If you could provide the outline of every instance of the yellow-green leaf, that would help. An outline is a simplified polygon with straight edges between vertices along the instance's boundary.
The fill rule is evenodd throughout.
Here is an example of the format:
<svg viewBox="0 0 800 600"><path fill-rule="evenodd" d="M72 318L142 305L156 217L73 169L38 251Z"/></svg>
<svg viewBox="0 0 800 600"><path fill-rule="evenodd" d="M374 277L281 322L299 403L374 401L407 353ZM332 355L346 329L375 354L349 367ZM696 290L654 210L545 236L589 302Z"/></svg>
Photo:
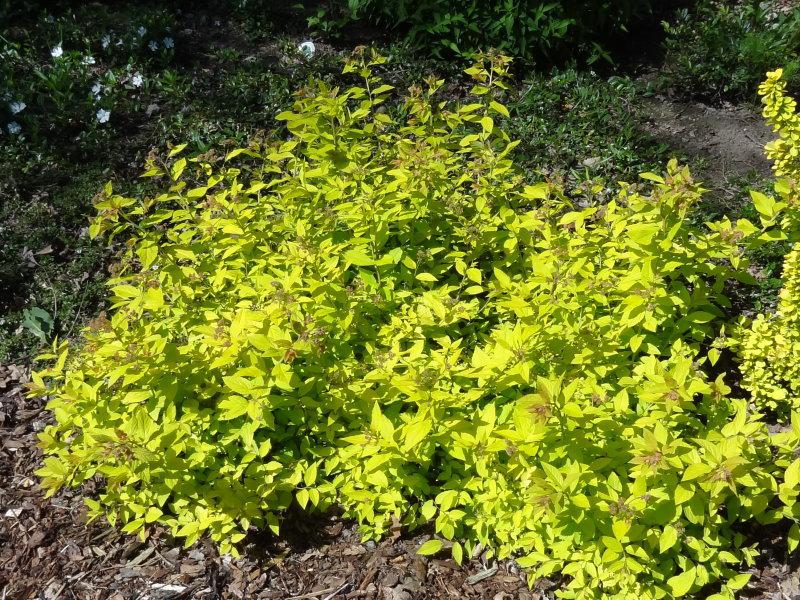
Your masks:
<svg viewBox="0 0 800 600"><path fill-rule="evenodd" d="M672 593L676 597L682 597L688 594L693 587L696 577L696 572L694 566L688 570L678 575L671 577L667 582L667 584Z"/></svg>
<svg viewBox="0 0 800 600"><path fill-rule="evenodd" d="M425 556L432 555L438 553L442 549L443 545L442 541L435 539L433 539L428 541L421 545L419 549L417 550L417 554Z"/></svg>

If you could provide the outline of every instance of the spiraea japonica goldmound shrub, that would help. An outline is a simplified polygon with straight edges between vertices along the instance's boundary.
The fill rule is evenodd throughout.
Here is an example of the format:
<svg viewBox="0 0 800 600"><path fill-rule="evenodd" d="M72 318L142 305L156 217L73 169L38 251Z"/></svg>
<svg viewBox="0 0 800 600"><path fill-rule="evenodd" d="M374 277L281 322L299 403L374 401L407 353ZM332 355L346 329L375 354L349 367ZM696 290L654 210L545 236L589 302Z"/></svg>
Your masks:
<svg viewBox="0 0 800 600"><path fill-rule="evenodd" d="M760 211L765 225L777 224L776 232L780 238L787 238L795 244L784 260L783 277L784 281L776 313L758 315L736 341L742 363L743 385L751 395L753 403L761 409L772 411L785 419L792 411L800 410L800 249L797 245L798 211L800 204L800 116L796 112L796 102L785 93L787 85L781 69L769 74L759 91L764 105L763 116L778 137L766 146L767 154L773 162L773 169L777 177L775 188L777 198L754 192L753 199Z"/></svg>
<svg viewBox="0 0 800 600"><path fill-rule="evenodd" d="M164 183L161 195L140 199L121 197L108 186L97 200L96 236L130 236L119 275L110 282L111 310L91 324L80 343L54 345L53 366L35 375L35 393L48 394L57 423L41 435L47 457L40 474L49 490L98 478L103 491L88 502L92 516L105 515L127 532L144 534L158 522L189 544L206 534L232 552L250 527L278 529L283 512L294 503L309 511L338 506L361 524L366 537L380 538L396 521L411 529L432 521L437 535L419 550L429 554L446 549L460 563L481 544L498 557L514 557L536 578L560 573L565 598L668 598L707 589L727 599L750 578L742 572L758 553L743 531L793 516L779 499L784 468L774 464L768 427L714 370L726 341L717 336L728 311L727 283L748 278L744 250L772 226L725 220L695 228L687 220L703 191L687 170L672 162L664 175L645 173L643 183L622 184L612 202L574 202L553 183L527 183L514 162L513 143L497 124L508 113L502 104L506 59L490 55L472 69L474 102L458 105L442 100L436 78L410 89L401 110L385 110L394 91L372 72L383 59L364 51L345 66L359 82L344 90L316 83L300 91L292 111L280 115L291 135L287 141L258 141L223 155L184 156L184 146L174 147L166 160L150 159L146 174Z"/></svg>

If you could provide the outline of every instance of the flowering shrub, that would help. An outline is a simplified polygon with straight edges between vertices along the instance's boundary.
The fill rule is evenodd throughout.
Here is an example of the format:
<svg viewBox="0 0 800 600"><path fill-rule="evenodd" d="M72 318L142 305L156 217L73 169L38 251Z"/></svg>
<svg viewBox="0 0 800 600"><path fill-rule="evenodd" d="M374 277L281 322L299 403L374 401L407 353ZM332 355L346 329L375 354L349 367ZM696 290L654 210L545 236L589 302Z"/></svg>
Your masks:
<svg viewBox="0 0 800 600"><path fill-rule="evenodd" d="M493 55L467 71L476 79L473 103L455 106L440 98L441 79L413 87L398 118L384 108L393 90L371 73L381 57L362 53L346 64L363 82L343 91L318 82L300 91L292 111L283 113L291 138L192 158L174 146L167 161L149 160L145 175L163 181L162 194L140 200L116 195L109 184L98 198L92 236L131 235L117 278L111 280L112 312L93 321L80 345L54 344L53 366L34 375L34 394L49 394L57 423L40 436L48 458L39 473L49 491L97 478L105 484L98 497L87 500L91 512L142 536L157 521L190 544L206 533L230 552L252 526L279 530L282 511L294 503L309 511L339 505L362 524L365 537L380 537L391 527L433 523L438 536L419 549L426 555L447 549L459 563L484 544L497 558L515 556L533 580L560 572L563 598L680 598L716 582L715 599L729 598L749 580L738 568L751 564L758 552L742 532L746 523L774 523L793 514L773 500L791 501L796 468L773 462L773 444L761 416L733 397L723 375L709 375L719 356L717 335L729 304L723 289L731 278L747 279L744 246L769 233L744 220L693 227L687 221L703 189L673 161L664 176L644 174L647 184L622 184L612 201L577 206L553 183L526 184L512 159L515 144L498 126L507 60Z"/></svg>

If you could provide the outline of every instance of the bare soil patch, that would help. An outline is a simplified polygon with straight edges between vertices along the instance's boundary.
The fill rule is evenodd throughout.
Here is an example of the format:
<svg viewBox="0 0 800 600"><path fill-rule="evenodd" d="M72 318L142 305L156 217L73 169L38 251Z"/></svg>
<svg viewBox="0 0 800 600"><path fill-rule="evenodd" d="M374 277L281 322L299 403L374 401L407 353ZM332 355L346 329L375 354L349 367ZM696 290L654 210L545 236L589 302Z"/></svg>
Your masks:
<svg viewBox="0 0 800 600"><path fill-rule="evenodd" d="M646 106L651 126L651 133L668 144L684 152L691 158L700 159L703 165L702 173L704 180L710 182L724 181L735 175L747 175L753 173L767 177L771 177L770 164L764 155L764 145L774 137L759 115L746 107L730 105L715 107L696 102L673 101L661 95L647 100Z"/></svg>

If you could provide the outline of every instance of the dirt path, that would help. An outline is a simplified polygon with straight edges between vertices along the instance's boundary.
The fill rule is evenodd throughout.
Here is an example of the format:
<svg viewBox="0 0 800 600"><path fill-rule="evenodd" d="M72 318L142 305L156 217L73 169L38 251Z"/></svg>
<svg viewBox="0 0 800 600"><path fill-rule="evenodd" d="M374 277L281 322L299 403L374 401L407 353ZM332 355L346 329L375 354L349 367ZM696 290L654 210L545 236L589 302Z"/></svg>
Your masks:
<svg viewBox="0 0 800 600"><path fill-rule="evenodd" d="M743 200L741 187L731 183L738 179L770 179L772 175L769 162L764 155L764 145L774 137L759 114L747 107L730 105L718 108L698 102L678 101L661 96L656 96L645 101L650 133L659 140L687 155L695 165L695 173L710 191L710 201L726 212L739 208Z"/></svg>

